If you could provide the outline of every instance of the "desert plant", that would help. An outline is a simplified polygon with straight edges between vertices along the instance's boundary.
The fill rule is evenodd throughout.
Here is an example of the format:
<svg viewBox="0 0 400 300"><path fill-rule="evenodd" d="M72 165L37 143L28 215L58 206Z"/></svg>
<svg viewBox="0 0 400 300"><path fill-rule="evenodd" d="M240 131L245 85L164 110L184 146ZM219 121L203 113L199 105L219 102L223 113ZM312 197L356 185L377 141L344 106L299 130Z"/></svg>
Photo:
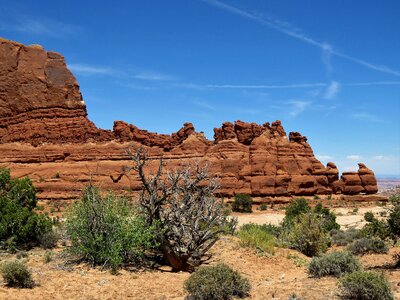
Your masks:
<svg viewBox="0 0 400 300"><path fill-rule="evenodd" d="M57 233L54 231L48 231L50 232L46 232L43 234L38 238L40 246L45 249L51 249L55 247L56 247L59 237Z"/></svg>
<svg viewBox="0 0 400 300"><path fill-rule="evenodd" d="M238 272L234 270L225 264L218 264L214 266L201 267L197 270L185 281L184 286L189 295L188 299L195 300L226 300L231 299L234 297L238 297L242 298L247 296L251 288L249 280L245 278Z"/></svg>
<svg viewBox="0 0 400 300"><path fill-rule="evenodd" d="M163 174L163 160L160 160L157 173L151 177L146 176L144 169L148 158L145 150L138 148L135 152L129 151L134 164L132 168L125 168L125 171L135 170L144 186L139 200L139 204L145 216L146 224L157 228L157 239L160 245L159 249L167 262L171 265L174 271L185 270L190 270L201 263L206 254L219 238L220 234L233 231L237 221L225 215L223 202L214 197L214 193L218 187L217 179L209 175L207 165L188 166Z"/></svg>
<svg viewBox="0 0 400 300"><path fill-rule="evenodd" d="M46 264L52 261L53 257L53 253L50 251L46 251L43 258L44 263L46 263Z"/></svg>
<svg viewBox="0 0 400 300"><path fill-rule="evenodd" d="M278 237L279 237L282 232L282 227L270 224L260 224L249 223L242 225L240 228L240 230L250 230L254 227L256 227L269 234L277 238Z"/></svg>
<svg viewBox="0 0 400 300"><path fill-rule="evenodd" d="M322 203L318 203L313 209L313 213L317 214L322 220L322 226L325 231L328 232L332 230L338 230L340 229L340 225L336 222L336 215L327 208L322 207Z"/></svg>
<svg viewBox="0 0 400 300"><path fill-rule="evenodd" d="M322 226L322 222L323 222L319 216L313 213L305 213L300 216L298 220L289 230L287 228L283 236L284 241L290 248L295 249L310 257L324 253L327 249L330 243L329 237L325 231Z"/></svg>
<svg viewBox="0 0 400 300"><path fill-rule="evenodd" d="M29 256L28 252L24 251L21 251L16 254L16 258L19 259L27 258Z"/></svg>
<svg viewBox="0 0 400 300"><path fill-rule="evenodd" d="M400 253L395 253L394 255L393 253L394 267L396 268L400 268Z"/></svg>
<svg viewBox="0 0 400 300"><path fill-rule="evenodd" d="M267 210L268 207L267 206L265 203L263 203L257 208L261 211L263 211Z"/></svg>
<svg viewBox="0 0 400 300"><path fill-rule="evenodd" d="M385 278L383 274L380 274L369 271L365 272L361 271L357 271L346 275L342 277L339 281L339 286L340 294L341 298L345 299L366 300L393 300L394 298L389 282Z"/></svg>
<svg viewBox="0 0 400 300"><path fill-rule="evenodd" d="M388 225L385 221L376 219L373 213L372 212L369 212L365 213L364 218L367 223L361 230L361 235L366 238L378 238L383 240L389 237L390 233Z"/></svg>
<svg viewBox="0 0 400 300"><path fill-rule="evenodd" d="M363 255L369 253L386 253L388 252L388 248L384 241L374 238L371 239L367 238L363 238L353 241L349 246L348 244L347 250L356 255Z"/></svg>
<svg viewBox="0 0 400 300"><path fill-rule="evenodd" d="M26 288L32 288L34 285L31 274L25 264L20 261L16 260L17 261L4 262L1 266L1 273L5 282L7 286L11 287Z"/></svg>
<svg viewBox="0 0 400 300"><path fill-rule="evenodd" d="M336 230L336 229L329 232L333 244L340 246L346 246L351 243L355 240L361 238L361 234L360 230L353 228L351 228L345 231L340 230Z"/></svg>
<svg viewBox="0 0 400 300"><path fill-rule="evenodd" d="M91 185L84 190L82 199L73 205L67 215L66 226L67 233L71 239L71 243L70 252L84 261L90 262L94 265L101 265L115 270L123 263L127 263L138 260L142 258L145 250L154 246L154 226L146 227L143 217L133 212L133 208L129 204L126 199L117 197L110 193L103 197L97 188Z"/></svg>
<svg viewBox="0 0 400 300"><path fill-rule="evenodd" d="M15 249L18 247L29 248L38 244L40 236L52 230L52 224L50 219L45 216L36 214L35 210L37 203L36 192L29 178L18 179L18 178L11 179L10 173L9 169L0 169L0 245L9 249Z"/></svg>
<svg viewBox="0 0 400 300"><path fill-rule="evenodd" d="M234 196L234 200L232 203L232 209L234 212L238 212L251 213L252 211L252 201L253 203L251 196L247 194L237 194Z"/></svg>
<svg viewBox="0 0 400 300"><path fill-rule="evenodd" d="M254 224L247 224L247 226L241 227L238 232L238 236L240 240L240 245L244 247L248 247L253 248L262 253L274 254L275 239L273 235L264 230L263 230L262 226Z"/></svg>
<svg viewBox="0 0 400 300"><path fill-rule="evenodd" d="M296 295L298 294L293 293L289 296L288 300L303 300L298 296Z"/></svg>
<svg viewBox="0 0 400 300"><path fill-rule="evenodd" d="M389 233L390 236L394 241L396 243L400 236L400 196L398 195L393 195L390 199L390 200L393 205L393 207L389 209L389 215L387 221Z"/></svg>
<svg viewBox="0 0 400 300"><path fill-rule="evenodd" d="M299 217L301 215L305 213L311 212L311 208L308 204L307 200L304 198L297 198L286 207L285 217L283 223L283 227L288 227L294 223Z"/></svg>
<svg viewBox="0 0 400 300"><path fill-rule="evenodd" d="M308 272L311 276L319 278L326 276L333 276L337 277L341 276L346 273L350 273L361 269L361 265L357 258L349 252L335 252L337 251L325 254L319 257L314 257L311 261L309 265Z"/></svg>
<svg viewBox="0 0 400 300"><path fill-rule="evenodd" d="M328 208L324 208L320 202L313 208L309 207L307 200L303 198L298 198L293 201L286 209L285 216L283 223L283 227L290 227L297 222L301 215L311 212L318 216L323 221L321 225L324 230L328 232L334 229L340 229L340 225L336 221L336 215L329 210Z"/></svg>

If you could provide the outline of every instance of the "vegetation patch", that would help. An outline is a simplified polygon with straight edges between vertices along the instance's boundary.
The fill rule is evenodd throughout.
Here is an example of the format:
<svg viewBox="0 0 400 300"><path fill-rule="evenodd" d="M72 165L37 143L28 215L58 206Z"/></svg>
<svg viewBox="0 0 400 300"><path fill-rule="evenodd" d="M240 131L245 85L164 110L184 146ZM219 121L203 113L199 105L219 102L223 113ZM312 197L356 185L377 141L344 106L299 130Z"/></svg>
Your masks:
<svg viewBox="0 0 400 300"><path fill-rule="evenodd" d="M349 229L345 231L339 230L333 230L329 232L333 244L339 246L346 246L354 241L354 240L359 239L362 237L360 230L353 228Z"/></svg>
<svg viewBox="0 0 400 300"><path fill-rule="evenodd" d="M241 274L225 264L218 264L214 266L201 267L196 271L185 281L184 286L189 295L188 299L195 300L227 300L236 297L243 298L247 296L250 291L251 287L249 280L241 275Z"/></svg>
<svg viewBox="0 0 400 300"><path fill-rule="evenodd" d="M134 213L133 208L124 198L117 197L110 193L103 197L95 186L89 186L84 190L82 199L74 204L68 213L66 223L67 232L71 240L70 252L80 258L81 260L89 262L94 265L100 265L109 267L115 270L123 263L138 262L144 256L144 251L155 246L154 242L155 236L154 227L146 227L142 216Z"/></svg>
<svg viewBox="0 0 400 300"><path fill-rule="evenodd" d="M250 195L246 194L237 194L234 196L234 200L232 203L232 210L235 212L251 213L252 211L252 198Z"/></svg>
<svg viewBox="0 0 400 300"><path fill-rule="evenodd" d="M330 244L330 240L322 225L323 221L319 216L313 213L307 213L301 215L298 220L290 229L286 229L285 233L283 237L284 240L290 248L295 249L310 257L318 255L325 252Z"/></svg>
<svg viewBox="0 0 400 300"><path fill-rule="evenodd" d="M367 238L363 238L356 240L347 247L347 250L356 255L364 255L370 253L374 253L379 254L386 253L388 252L388 248L384 241L375 238L371 239Z"/></svg>
<svg viewBox="0 0 400 300"><path fill-rule="evenodd" d="M369 272L358 271L346 275L342 277L339 281L339 285L340 295L342 299L372 300L393 300L394 298L389 282L386 279L383 274L379 274L374 272L368 271Z"/></svg>
<svg viewBox="0 0 400 300"><path fill-rule="evenodd" d="M339 277L346 273L350 273L361 269L361 265L357 258L353 256L350 252L334 252L326 254L319 257L314 257L311 261L309 265L308 272L311 276L319 278L326 276L332 276Z"/></svg>
<svg viewBox="0 0 400 300"><path fill-rule="evenodd" d="M37 206L36 191L30 179L26 178L21 179L15 178L11 179L9 169L2 168L0 172L0 247L5 248L14 253L17 248L21 248L28 249L39 244L40 237L52 231L52 222L48 217L34 212Z"/></svg>
<svg viewBox="0 0 400 300"><path fill-rule="evenodd" d="M275 252L274 248L276 243L275 242L275 237L267 231L263 229L262 225L251 224L247 224L241 228L238 232L238 236L240 239L240 245L244 247L248 247L256 249L259 253L263 254L267 253L268 254L274 254Z"/></svg>
<svg viewBox="0 0 400 300"><path fill-rule="evenodd" d="M34 282L32 278L31 274L25 264L20 261L16 260L17 261L4 262L1 266L1 273L5 282L7 286L11 287L22 288L31 288L34 286Z"/></svg>

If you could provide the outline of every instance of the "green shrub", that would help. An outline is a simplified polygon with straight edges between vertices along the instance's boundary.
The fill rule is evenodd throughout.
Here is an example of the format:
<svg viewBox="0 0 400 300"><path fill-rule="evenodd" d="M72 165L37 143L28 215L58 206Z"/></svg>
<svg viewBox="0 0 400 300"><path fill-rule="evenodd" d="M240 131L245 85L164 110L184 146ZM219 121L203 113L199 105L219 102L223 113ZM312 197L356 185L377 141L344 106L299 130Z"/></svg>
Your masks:
<svg viewBox="0 0 400 300"><path fill-rule="evenodd" d="M252 199L250 195L246 194L237 194L234 196L234 200L232 204L232 210L236 212L240 212L251 213L252 211Z"/></svg>
<svg viewBox="0 0 400 300"><path fill-rule="evenodd" d="M274 236L269 233L262 228L262 226L254 224L246 224L246 226L242 226L238 232L238 236L240 239L240 245L244 247L248 247L253 248L262 253L274 254L275 239Z"/></svg>
<svg viewBox="0 0 400 300"><path fill-rule="evenodd" d="M135 261L143 257L144 251L154 246L153 242L155 237L154 227L146 227L143 218L133 213L132 208L125 199L116 197L110 193L105 197L101 197L99 189L89 185L84 191L82 199L74 204L67 215L66 226L67 232L71 239L71 246L70 251L82 259L95 265L102 265L116 270L122 263Z"/></svg>
<svg viewBox="0 0 400 300"><path fill-rule="evenodd" d="M50 251L46 251L43 258L44 263L46 263L46 264L52 261L53 255L54 254Z"/></svg>
<svg viewBox="0 0 400 300"><path fill-rule="evenodd" d="M338 230L340 229L340 225L336 222L336 215L327 208L324 208L321 203L319 203L313 208L313 213L317 214L322 220L322 226L325 231L328 232L332 230Z"/></svg>
<svg viewBox="0 0 400 300"><path fill-rule="evenodd" d="M28 252L24 251L21 251L17 253L16 258L18 259L27 258L29 256Z"/></svg>
<svg viewBox="0 0 400 300"><path fill-rule="evenodd" d="M379 274L372 272L366 272L358 271L346 275L341 278L339 282L340 296L344 299L369 300L392 300L394 299L389 282L385 278L383 274Z"/></svg>
<svg viewBox="0 0 400 300"><path fill-rule="evenodd" d="M367 222L372 222L376 219L375 218L374 214L370 211L369 211L365 213L364 216L364 220Z"/></svg>
<svg viewBox="0 0 400 300"><path fill-rule="evenodd" d="M363 255L369 253L386 253L388 252L388 248L384 241L377 239L362 238L357 240L356 240L347 247L347 250L356 255Z"/></svg>
<svg viewBox="0 0 400 300"><path fill-rule="evenodd" d="M390 237L396 242L400 236L400 200L398 200L394 201L392 198L392 202L394 205L394 207L390 209L390 212L387 220L390 236Z"/></svg>
<svg viewBox="0 0 400 300"><path fill-rule="evenodd" d="M299 218L303 214L311 212L318 216L322 221L321 225L324 230L328 232L334 229L340 229L340 225L336 221L336 215L329 210L328 208L324 208L320 202L312 209L308 204L306 199L302 198L298 198L293 201L286 209L285 217L283 223L283 227L289 227L293 225Z"/></svg>
<svg viewBox="0 0 400 300"><path fill-rule="evenodd" d="M19 247L29 248L38 244L40 236L51 231L52 227L51 220L45 216L36 214L35 210L37 202L36 197L36 191L29 178L17 179L11 179L9 169L0 169L0 246L7 248L12 251Z"/></svg>
<svg viewBox="0 0 400 300"><path fill-rule="evenodd" d="M311 207L308 204L307 200L303 198L297 198L286 207L285 217L283 223L285 227L287 227L291 225L298 219L301 214L307 213L311 211Z"/></svg>
<svg viewBox="0 0 400 300"><path fill-rule="evenodd" d="M282 227L270 224L263 224L261 225L252 223L248 223L241 226L240 230L250 230L254 227L257 227L269 234L275 237L279 237L282 232Z"/></svg>
<svg viewBox="0 0 400 300"><path fill-rule="evenodd" d="M184 286L189 295L188 299L195 300L226 300L231 299L234 297L238 297L242 298L247 296L251 288L249 280L245 278L238 272L234 270L225 264L218 264L214 266L201 267L196 271L185 281Z"/></svg>
<svg viewBox="0 0 400 300"><path fill-rule="evenodd" d="M284 235L284 239L290 248L295 249L310 257L318 255L326 251L330 243L330 239L325 231L322 226L323 222L319 216L313 213L307 213L301 215L296 223L290 228L285 231Z"/></svg>
<svg viewBox="0 0 400 300"><path fill-rule="evenodd" d="M378 238L383 240L387 238L390 234L388 225L385 221L376 219L372 212L366 212L364 216L365 221L369 222L361 229L361 235L366 238Z"/></svg>
<svg viewBox="0 0 400 300"><path fill-rule="evenodd" d="M400 194L398 193L396 194L394 194L389 197L389 202L390 202L394 205L400 204Z"/></svg>
<svg viewBox="0 0 400 300"><path fill-rule="evenodd" d="M345 231L339 230L333 230L329 232L333 244L340 246L346 246L351 243L355 240L361 238L361 234L360 230L353 228L349 229Z"/></svg>
<svg viewBox="0 0 400 300"><path fill-rule="evenodd" d="M53 231L50 231L43 234L39 237L39 243L42 248L47 249L51 249L56 247L59 237L57 233Z"/></svg>
<svg viewBox="0 0 400 300"><path fill-rule="evenodd" d="M1 273L5 282L7 286L11 287L26 288L31 288L34 286L34 282L32 279L31 274L25 264L19 261L12 261L10 262L4 262L1 266Z"/></svg>
<svg viewBox="0 0 400 300"><path fill-rule="evenodd" d="M318 257L314 257L311 261L309 265L308 272L311 276L319 278L326 276L332 276L339 277L346 273L350 273L361 269L361 266L357 258L353 256L350 252L337 252L335 251Z"/></svg>
<svg viewBox="0 0 400 300"><path fill-rule="evenodd" d="M268 208L266 204L262 203L264 204L262 204L257 208L261 211L264 211L268 209L266 208Z"/></svg>

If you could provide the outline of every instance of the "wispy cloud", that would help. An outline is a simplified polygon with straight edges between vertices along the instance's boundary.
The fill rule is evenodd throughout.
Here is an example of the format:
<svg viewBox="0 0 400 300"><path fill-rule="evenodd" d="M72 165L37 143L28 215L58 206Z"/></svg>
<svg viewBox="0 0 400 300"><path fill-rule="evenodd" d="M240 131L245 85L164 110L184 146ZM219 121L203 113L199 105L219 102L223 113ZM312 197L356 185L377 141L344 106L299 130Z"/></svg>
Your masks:
<svg viewBox="0 0 400 300"><path fill-rule="evenodd" d="M373 82L364 82L348 83L342 85L349 86L366 86L383 85L400 85L400 81L377 81Z"/></svg>
<svg viewBox="0 0 400 300"><path fill-rule="evenodd" d="M336 50L330 45L326 43L318 41L308 36L287 22L282 21L270 15L263 13L264 14L250 12L218 0L202 0L203 2L240 16L251 20L298 40L320 49L330 58L329 55L334 55L373 70L397 76L400 76L400 72L384 65L377 65L358 58L353 57Z"/></svg>
<svg viewBox="0 0 400 300"><path fill-rule="evenodd" d="M22 15L18 14L10 17L13 17L7 21L7 24L5 24L6 21L0 21L0 28L5 31L14 32L18 32L31 35L43 36L54 37L52 38L64 37L67 35L71 36L76 35L82 32L82 28L78 26L54 20L44 19L39 20L29 17Z"/></svg>
<svg viewBox="0 0 400 300"><path fill-rule="evenodd" d="M324 95L324 99L328 99L330 100L335 98L340 89L340 83L336 81L332 81L327 88L325 93Z"/></svg>
<svg viewBox="0 0 400 300"><path fill-rule="evenodd" d="M194 89L247 89L251 90L276 89L296 89L319 88L327 88L324 95L324 98L329 99L333 99L337 94L340 90L342 86L351 86L355 87L360 86L391 85L400 85L400 81L384 81L366 82L344 83L340 83L336 81L333 81L329 83L315 82L317 83L308 83L278 84L207 84L185 83L174 83L174 86L183 88ZM309 92L309 96L315 97L319 95L320 91L315 89Z"/></svg>
<svg viewBox="0 0 400 300"><path fill-rule="evenodd" d="M374 161L375 160L382 161L387 161L391 159L389 156L379 155L375 156L373 156Z"/></svg>
<svg viewBox="0 0 400 300"><path fill-rule="evenodd" d="M205 101L196 101L198 100L192 102L192 103L197 106L201 108L204 108L208 110L215 111L216 111L216 110L215 106L214 106L209 103Z"/></svg>
<svg viewBox="0 0 400 300"><path fill-rule="evenodd" d="M312 103L311 101L296 100L287 101L289 102L287 103L291 106L289 114L294 117L298 115L307 109Z"/></svg>
<svg viewBox="0 0 400 300"><path fill-rule="evenodd" d="M356 113L350 114L350 117L356 119L371 122L378 123L382 122L382 119L372 114L364 112L359 112L361 113Z"/></svg>
<svg viewBox="0 0 400 300"><path fill-rule="evenodd" d="M362 159L362 156L358 155L349 155L345 157L349 160L353 160L356 161Z"/></svg>
<svg viewBox="0 0 400 300"><path fill-rule="evenodd" d="M327 43L323 43L322 46L322 61L325 67L326 71L328 75L332 72L332 66L331 62L332 52L332 47L331 45Z"/></svg>
<svg viewBox="0 0 400 300"><path fill-rule="evenodd" d="M169 75L158 73L146 71L147 72L143 72L133 75L133 78L141 80L152 81L172 81L177 79L176 77Z"/></svg>
<svg viewBox="0 0 400 300"><path fill-rule="evenodd" d="M86 75L115 75L118 73L117 71L107 67L90 65L82 64L68 64L69 69L73 72L76 73Z"/></svg>
<svg viewBox="0 0 400 300"><path fill-rule="evenodd" d="M297 84L277 85L245 85L223 84L208 84L204 86L210 88L223 89L288 89L307 88L324 87L328 85L325 83L295 83Z"/></svg>

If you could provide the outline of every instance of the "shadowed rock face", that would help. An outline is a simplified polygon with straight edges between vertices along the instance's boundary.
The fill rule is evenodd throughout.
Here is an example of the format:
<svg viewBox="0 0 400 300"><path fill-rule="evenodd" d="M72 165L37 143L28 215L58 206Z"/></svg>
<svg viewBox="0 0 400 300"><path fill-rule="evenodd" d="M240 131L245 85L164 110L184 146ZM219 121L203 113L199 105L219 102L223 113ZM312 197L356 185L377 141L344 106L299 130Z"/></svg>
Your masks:
<svg viewBox="0 0 400 300"><path fill-rule="evenodd" d="M121 121L115 121L113 131L98 129L87 117L87 112L76 79L66 66L64 59L59 53L45 51L41 46L26 46L0 38L0 165L10 167L14 176L30 176L39 190L39 199L72 199L79 195L81 189L91 178L105 189L140 190L140 183L134 173L124 177L116 184L109 176L120 174L123 166L130 163L125 151L129 147L146 147L152 159L149 165L149 172L156 169L159 157L163 156L169 168L173 168L196 161L208 161L212 172L220 177L221 187L218 193L222 196L232 196L236 193L247 193L253 196L283 196L339 193L353 195L361 193L372 194L377 192L377 183L373 172L363 164L359 164L359 172L343 173L339 180L339 170L333 162L323 166L315 157L306 137L297 132L290 132L288 138L280 121L261 125L239 121L223 123L221 127L214 129L214 141L207 140L202 133L197 133L191 123L185 123L179 131L170 135L153 133Z"/></svg>

